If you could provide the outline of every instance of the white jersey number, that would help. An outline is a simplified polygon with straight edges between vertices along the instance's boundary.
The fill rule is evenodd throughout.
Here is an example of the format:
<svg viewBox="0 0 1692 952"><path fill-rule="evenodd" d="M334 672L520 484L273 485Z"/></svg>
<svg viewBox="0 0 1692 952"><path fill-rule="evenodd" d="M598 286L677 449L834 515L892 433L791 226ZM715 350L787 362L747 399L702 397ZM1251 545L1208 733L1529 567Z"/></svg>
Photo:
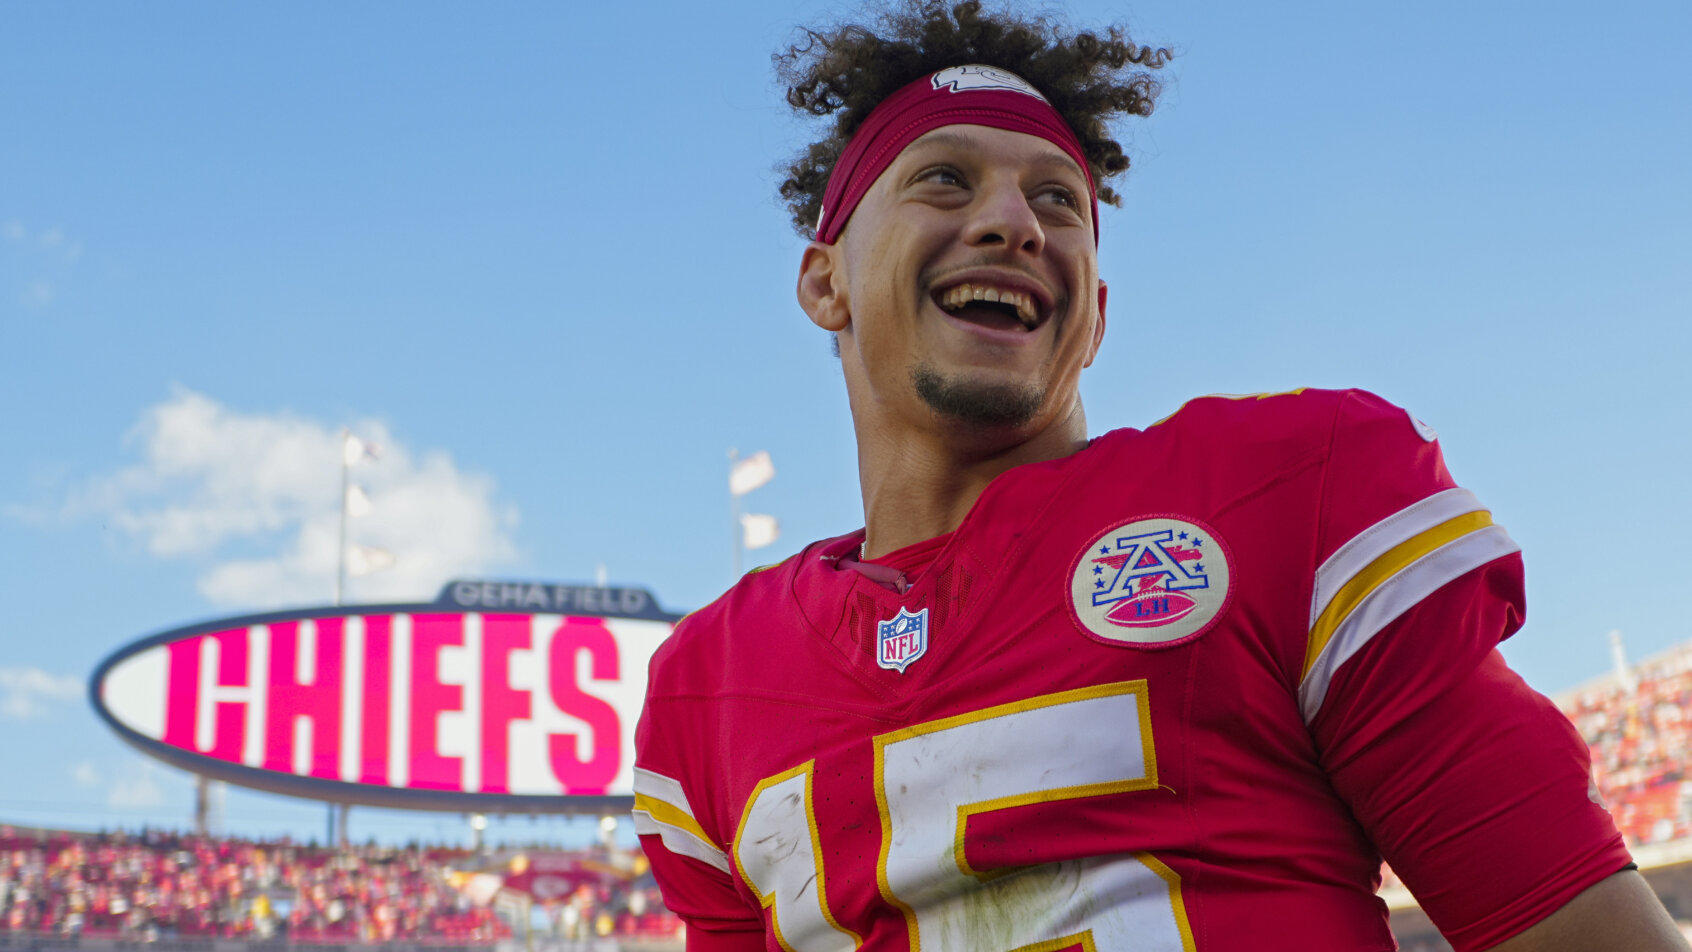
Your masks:
<svg viewBox="0 0 1692 952"><path fill-rule="evenodd" d="M882 846L876 873L883 898L905 912L912 952L1041 952L1078 946L1091 952L1191 952L1193 946L1176 875L1148 854L1117 854L986 873L972 869L966 855L966 828L972 816L1020 806L1154 788L1158 778L1143 679L1062 692L905 728L874 738ZM737 863L766 906L771 904L779 942L793 952L837 952L858 947L862 940L836 923L828 908L810 790L811 762L761 782L748 804L734 848Z"/></svg>
<svg viewBox="0 0 1692 952"><path fill-rule="evenodd" d="M828 907L811 794L812 760L801 766L761 781L750 799L734 842L735 861L765 909L773 905L772 923L782 948L810 952L850 952L861 945L861 938L836 924Z"/></svg>

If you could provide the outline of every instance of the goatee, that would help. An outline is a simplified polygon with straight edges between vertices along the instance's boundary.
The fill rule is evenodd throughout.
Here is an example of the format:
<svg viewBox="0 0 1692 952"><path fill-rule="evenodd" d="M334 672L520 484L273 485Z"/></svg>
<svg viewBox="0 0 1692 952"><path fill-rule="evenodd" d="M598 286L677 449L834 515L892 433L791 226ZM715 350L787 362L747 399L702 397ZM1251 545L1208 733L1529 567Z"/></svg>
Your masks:
<svg viewBox="0 0 1692 952"><path fill-rule="evenodd" d="M946 379L924 364L912 370L912 382L919 397L933 409L944 416L963 424L984 427L1019 427L1031 421L1044 401L1045 392L1039 387L994 383L980 383L964 379Z"/></svg>

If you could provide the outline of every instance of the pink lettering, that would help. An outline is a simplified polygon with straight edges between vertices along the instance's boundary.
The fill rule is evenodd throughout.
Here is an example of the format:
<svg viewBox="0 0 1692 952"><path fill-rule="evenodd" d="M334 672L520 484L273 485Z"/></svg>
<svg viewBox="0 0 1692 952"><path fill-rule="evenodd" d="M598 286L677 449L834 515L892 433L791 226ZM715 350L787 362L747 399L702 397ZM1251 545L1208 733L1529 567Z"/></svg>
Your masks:
<svg viewBox="0 0 1692 952"><path fill-rule="evenodd" d="M531 717L531 691L510 688L510 656L512 651L529 649L531 645L531 615L489 614L483 616L481 749L482 755L481 793L509 793L509 772L510 722Z"/></svg>
<svg viewBox="0 0 1692 952"><path fill-rule="evenodd" d="M438 752L439 714L461 710L463 705L463 687L441 683L439 676L439 652L442 647L464 645L463 614L418 614L413 616L409 785L413 788L458 791L462 790L462 758L443 756Z"/></svg>
<svg viewBox="0 0 1692 952"><path fill-rule="evenodd" d="M270 624L266 729L264 767L269 770L293 773L295 721L304 717L313 724L309 776L334 780L339 780L338 756L342 721L343 617L316 619L316 649L313 676L308 683L298 678L299 622L292 621Z"/></svg>
<svg viewBox="0 0 1692 952"><path fill-rule="evenodd" d="M215 638L220 646L216 685L220 687L245 687L248 644L246 628L239 628L195 636L168 644L167 705L163 741L169 745L239 764L245 739L245 703L241 701L220 701L215 704L213 742L210 750L202 750L197 743L201 645L204 638Z"/></svg>
<svg viewBox="0 0 1692 952"><path fill-rule="evenodd" d="M391 615L371 615L364 618L365 644L360 751L360 783L387 785L389 776L388 763L390 733L391 669Z"/></svg>
<svg viewBox="0 0 1692 952"><path fill-rule="evenodd" d="M549 761L566 794L604 795L610 782L615 778L621 762L621 735L619 714L608 702L583 692L575 681L577 653L586 650L590 656L590 676L596 680L616 680L619 676L619 661L616 642L601 618L567 617L552 638L549 650L548 678L551 697L561 711L588 724L592 734L593 754L585 761L579 759L576 734L561 733L548 736Z"/></svg>

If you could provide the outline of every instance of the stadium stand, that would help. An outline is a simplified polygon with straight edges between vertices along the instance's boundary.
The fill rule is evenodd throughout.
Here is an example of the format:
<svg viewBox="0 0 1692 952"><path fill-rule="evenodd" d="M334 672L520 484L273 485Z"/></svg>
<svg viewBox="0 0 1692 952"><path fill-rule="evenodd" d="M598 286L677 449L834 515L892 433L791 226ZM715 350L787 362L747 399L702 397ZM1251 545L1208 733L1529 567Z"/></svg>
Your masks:
<svg viewBox="0 0 1692 952"><path fill-rule="evenodd" d="M1688 759L1692 754L1692 644L1684 644L1633 667L1628 677L1612 676L1579 687L1558 700L1590 747L1597 786L1631 846L1668 842L1692 835L1692 821L1685 786Z"/></svg>
<svg viewBox="0 0 1692 952"><path fill-rule="evenodd" d="M467 869L486 868L492 860L459 850L368 845L331 849L279 841L265 842L161 832L95 834L0 827L0 948L13 947L24 936L70 937L91 948L90 939L184 945L200 940L320 947L378 944L449 949L486 947L514 937L513 924L494 911L501 906L475 902L466 888ZM664 908L650 877L626 879L613 876L580 887L549 905L557 933L571 932L584 937L675 937L681 923Z"/></svg>

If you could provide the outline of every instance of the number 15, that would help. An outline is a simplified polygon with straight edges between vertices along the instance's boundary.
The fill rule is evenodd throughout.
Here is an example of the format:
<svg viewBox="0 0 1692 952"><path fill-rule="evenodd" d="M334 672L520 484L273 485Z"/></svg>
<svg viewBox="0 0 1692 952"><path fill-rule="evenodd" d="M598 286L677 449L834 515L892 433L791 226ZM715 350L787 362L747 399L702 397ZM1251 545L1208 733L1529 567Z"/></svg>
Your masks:
<svg viewBox="0 0 1692 952"><path fill-rule="evenodd" d="M883 835L876 877L882 898L905 913L911 952L1045 952L1078 947L1088 952L1193 952L1178 876L1147 853L1118 853L1006 870L976 871L966 856L966 833L970 817L1019 806L1156 788L1157 772L1144 679L1051 694L910 727L874 737L877 799ZM749 800L733 845L735 863L771 916L779 944L790 952L853 952L864 940L837 922L829 906L812 798L813 760L758 783Z"/></svg>

